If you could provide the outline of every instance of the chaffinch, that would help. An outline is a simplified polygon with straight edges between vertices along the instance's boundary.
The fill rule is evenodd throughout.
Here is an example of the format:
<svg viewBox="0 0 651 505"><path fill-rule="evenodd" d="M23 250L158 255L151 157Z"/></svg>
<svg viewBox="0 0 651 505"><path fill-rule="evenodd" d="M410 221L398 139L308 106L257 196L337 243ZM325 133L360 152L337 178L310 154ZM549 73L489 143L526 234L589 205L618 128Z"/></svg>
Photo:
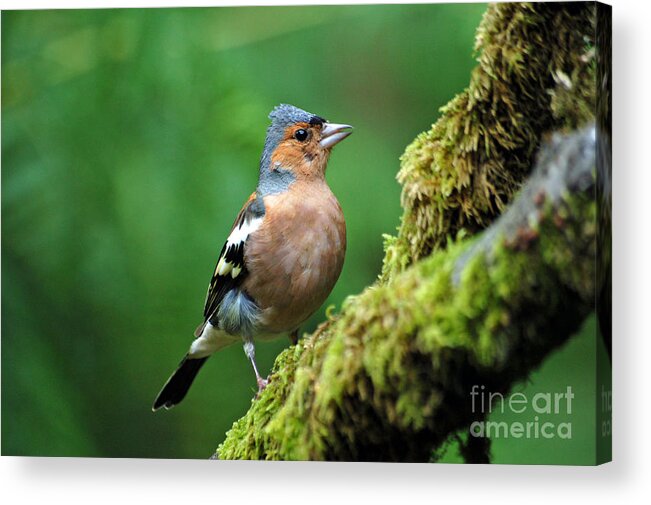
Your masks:
<svg viewBox="0 0 651 505"><path fill-rule="evenodd" d="M324 179L331 148L352 133L350 125L331 123L321 117L284 103L273 109L261 159L258 185L237 216L228 238L222 249L207 292L204 311L204 320L195 331L195 339L178 367L165 384L154 402L153 410L173 407L183 399L200 369L212 354L242 339L245 353L252 364L260 392L268 381L260 376L255 359L254 339L270 339L286 333L296 342L299 326L319 308L333 288L342 270L346 246L345 220L340 205Z"/></svg>

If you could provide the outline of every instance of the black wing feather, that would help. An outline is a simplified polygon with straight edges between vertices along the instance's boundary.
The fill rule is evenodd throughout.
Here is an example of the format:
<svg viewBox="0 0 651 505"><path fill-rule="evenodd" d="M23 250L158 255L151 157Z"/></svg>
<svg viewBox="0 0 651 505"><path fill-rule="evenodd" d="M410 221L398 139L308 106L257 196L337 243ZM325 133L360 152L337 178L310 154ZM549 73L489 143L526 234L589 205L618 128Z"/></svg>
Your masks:
<svg viewBox="0 0 651 505"><path fill-rule="evenodd" d="M208 289L204 309L204 322L210 320L216 312L221 302L228 291L238 286L244 281L248 274L244 260L244 249L245 241L229 245L227 240L222 249L219 257L211 280ZM260 217L259 201L254 193L239 213L232 228L231 233L237 228L241 228L246 221L254 217ZM217 271L217 266L222 258L229 262L235 268L239 268L242 270L234 279L230 273L224 275L219 275Z"/></svg>

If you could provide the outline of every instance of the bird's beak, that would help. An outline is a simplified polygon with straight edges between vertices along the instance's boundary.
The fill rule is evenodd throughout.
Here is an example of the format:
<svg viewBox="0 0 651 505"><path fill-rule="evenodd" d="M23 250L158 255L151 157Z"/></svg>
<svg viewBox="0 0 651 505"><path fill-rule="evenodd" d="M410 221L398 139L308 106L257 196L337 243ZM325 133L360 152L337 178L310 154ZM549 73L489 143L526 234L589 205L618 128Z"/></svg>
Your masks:
<svg viewBox="0 0 651 505"><path fill-rule="evenodd" d="M326 122L323 126L321 136L320 144L324 149L331 148L338 143L350 135L352 132L353 127L349 125L330 123Z"/></svg>

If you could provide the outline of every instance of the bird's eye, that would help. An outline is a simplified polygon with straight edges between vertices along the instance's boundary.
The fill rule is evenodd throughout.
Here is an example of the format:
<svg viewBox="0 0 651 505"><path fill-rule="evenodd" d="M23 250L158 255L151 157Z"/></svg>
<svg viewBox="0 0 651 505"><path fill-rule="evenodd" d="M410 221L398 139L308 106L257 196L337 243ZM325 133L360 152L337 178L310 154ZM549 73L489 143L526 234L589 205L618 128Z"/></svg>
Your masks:
<svg viewBox="0 0 651 505"><path fill-rule="evenodd" d="M304 129L298 129L294 134L295 139L302 142L308 139L308 132Z"/></svg>

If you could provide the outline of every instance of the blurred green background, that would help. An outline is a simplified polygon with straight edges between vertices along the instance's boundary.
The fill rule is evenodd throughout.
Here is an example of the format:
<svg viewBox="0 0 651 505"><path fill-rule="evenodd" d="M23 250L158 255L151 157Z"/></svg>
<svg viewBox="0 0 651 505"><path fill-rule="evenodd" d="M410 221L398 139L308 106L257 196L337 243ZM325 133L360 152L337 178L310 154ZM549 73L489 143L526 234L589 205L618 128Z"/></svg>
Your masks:
<svg viewBox="0 0 651 505"><path fill-rule="evenodd" d="M189 345L195 325L200 322L207 283L235 215L256 184L258 164L270 110L283 101L337 121L355 125L355 134L335 149L327 174L347 216L349 244L344 272L327 303L338 306L347 295L357 293L377 278L383 254L381 233L393 233L401 213L395 176L404 147L437 118L437 109L465 87L472 67L474 34L485 5L303 7L2 12L2 454L23 455L207 458L232 423L248 409L256 383L240 345L229 348L210 360L182 405L168 412L151 413L152 400ZM524 460L591 462L594 371L587 353L594 351L594 324L549 362L524 388L564 389L569 380L583 391L575 418L586 426L572 444L539 443L540 457L521 441L493 444L496 463ZM287 339L258 345L259 366L267 372ZM311 331L324 316L325 305L302 330ZM458 460L453 446L444 460Z"/></svg>

